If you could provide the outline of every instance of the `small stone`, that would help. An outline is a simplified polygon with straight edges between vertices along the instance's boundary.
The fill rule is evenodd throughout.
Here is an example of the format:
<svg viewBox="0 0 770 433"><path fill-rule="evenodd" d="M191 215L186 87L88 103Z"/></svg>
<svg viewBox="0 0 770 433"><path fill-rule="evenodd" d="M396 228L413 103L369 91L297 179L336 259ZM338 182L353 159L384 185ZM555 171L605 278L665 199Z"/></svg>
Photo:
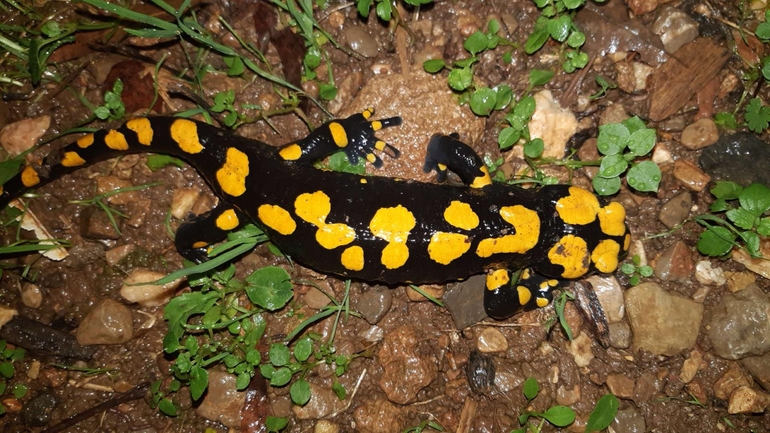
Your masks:
<svg viewBox="0 0 770 433"><path fill-rule="evenodd" d="M687 281L693 273L694 267L691 250L681 241L677 241L665 250L657 260L654 267L654 275L664 281Z"/></svg>
<svg viewBox="0 0 770 433"><path fill-rule="evenodd" d="M703 286L698 287L692 296L692 300L700 304L704 303L706 298L711 290L711 286L707 286L703 285Z"/></svg>
<svg viewBox="0 0 770 433"><path fill-rule="evenodd" d="M112 175L108 175L104 176L100 176L96 178L97 187L96 188L98 195L112 193L116 190L129 188L133 186L131 182ZM107 202L113 205L123 205L136 202L139 197L136 191L128 191L109 195L106 198Z"/></svg>
<svg viewBox="0 0 770 433"><path fill-rule="evenodd" d="M633 395L635 385L635 381L626 375L624 374L608 374L606 383L610 391L617 397L630 399Z"/></svg>
<svg viewBox="0 0 770 433"><path fill-rule="evenodd" d="M24 119L4 126L0 132L0 144L6 151L10 157L15 157L37 145L38 141L45 133L49 129L51 118L47 115L37 117Z"/></svg>
<svg viewBox="0 0 770 433"><path fill-rule="evenodd" d="M701 366L703 359L703 354L697 350L691 351L689 356L684 362L680 374L680 378L684 384L690 383Z"/></svg>
<svg viewBox="0 0 770 433"><path fill-rule="evenodd" d="M644 282L625 291L626 309L634 336L633 346L635 350L644 349L656 354L665 355L673 355L692 348L696 342L703 314L703 305L682 297L677 294L667 292L654 282Z"/></svg>
<svg viewBox="0 0 770 433"><path fill-rule="evenodd" d="M132 243L112 248L105 252L105 258L109 266L114 267L122 260L136 249L136 245Z"/></svg>
<svg viewBox="0 0 770 433"><path fill-rule="evenodd" d="M625 120L629 118L629 116L623 105L619 103L613 103L604 109L600 116L599 124L600 126L608 124L616 123L620 123Z"/></svg>
<svg viewBox="0 0 770 433"><path fill-rule="evenodd" d="M354 411L355 431L363 433L386 433L399 432L403 430L405 426L405 416L401 409L388 401L377 396L372 399L365 399L361 405Z"/></svg>
<svg viewBox="0 0 770 433"><path fill-rule="evenodd" d="M728 413L733 414L740 414L761 413L765 411L770 404L770 394L755 390L747 386L742 386L737 388L736 388L730 396L728 407Z"/></svg>
<svg viewBox="0 0 770 433"><path fill-rule="evenodd" d="M121 238L121 234L119 230L123 220L117 217L113 223L105 212L95 206L91 206L84 209L80 216L81 220L80 230L81 234L84 238L95 240L116 240Z"/></svg>
<svg viewBox="0 0 770 433"><path fill-rule="evenodd" d="M343 29L343 33L349 47L357 53L365 57L370 58L376 57L379 53L379 48L376 40L365 30L359 26L345 26Z"/></svg>
<svg viewBox="0 0 770 433"><path fill-rule="evenodd" d="M687 219L693 204L691 194L688 190L675 196L666 202L661 208L658 215L658 219L668 228L673 228Z"/></svg>
<svg viewBox="0 0 770 433"><path fill-rule="evenodd" d="M443 297L445 290L445 285L433 284L429 285L422 285L418 287L426 294L436 299L440 299ZM412 288L407 286L406 289L406 293L409 300L413 302L424 302L431 300L425 296Z"/></svg>
<svg viewBox="0 0 770 433"><path fill-rule="evenodd" d="M682 133L681 138L681 142L683 146L690 150L698 150L715 144L719 138L719 133L716 125L711 118L702 118L687 126Z"/></svg>
<svg viewBox="0 0 770 433"><path fill-rule="evenodd" d="M179 188L174 191L172 200L170 213L174 218L182 220L186 219L190 214L193 207L201 194L200 190L196 188Z"/></svg>
<svg viewBox="0 0 770 433"><path fill-rule="evenodd" d="M707 186L711 179L711 177L705 173L695 164L689 161L680 159L680 160L675 161L673 174L675 178L679 180L685 187L693 191L700 192Z"/></svg>
<svg viewBox="0 0 770 433"><path fill-rule="evenodd" d="M245 402L246 397L246 393L237 390L236 383L236 378L234 375L218 371L210 371L208 379L208 387L199 406L196 409L196 413L200 416L212 421L219 422L225 426L231 428L240 427L241 421L241 411Z"/></svg>
<svg viewBox="0 0 770 433"><path fill-rule="evenodd" d="M695 267L695 277L699 283L709 285L724 285L727 281L725 274L721 268L717 267L713 267L711 262L707 260L703 260L698 262Z"/></svg>
<svg viewBox="0 0 770 433"><path fill-rule="evenodd" d="M384 286L372 286L368 291L364 292L353 300L355 310L361 313L364 319L371 324L378 324L390 309L392 304L392 293L390 289Z"/></svg>
<svg viewBox="0 0 770 433"><path fill-rule="evenodd" d="M618 410L613 421L612 426L615 432L616 433L643 433L647 431L645 421L643 415L632 405L625 409Z"/></svg>
<svg viewBox="0 0 770 433"><path fill-rule="evenodd" d="M331 302L330 298L323 292L314 286L310 286L304 296L304 300L306 305L310 308L315 310L319 310Z"/></svg>
<svg viewBox="0 0 770 433"><path fill-rule="evenodd" d="M419 391L430 384L437 376L438 371L437 362L433 356L418 350L419 341L417 337L415 328L411 325L404 325L397 328L386 335L377 353L383 369L382 375L378 383L390 401L399 404L406 404L414 402Z"/></svg>
<svg viewBox="0 0 770 433"><path fill-rule="evenodd" d="M622 322L610 323L609 326L609 342L611 347L618 349L626 349L630 347L632 343L632 337L633 337L630 326L626 321L620 321Z"/></svg>
<svg viewBox="0 0 770 433"><path fill-rule="evenodd" d="M86 316L80 324L76 334L78 343L82 345L107 344L121 344L130 340L133 335L133 320L131 311L124 305L110 299L105 299L96 305Z"/></svg>
<svg viewBox="0 0 770 433"><path fill-rule="evenodd" d="M464 329L482 320L488 316L483 308L485 287L485 275L476 275L462 282L449 284L445 293L443 300L445 307L451 315L456 329Z"/></svg>
<svg viewBox="0 0 770 433"><path fill-rule="evenodd" d="M26 307L35 309L39 308L42 304L43 296L41 291L38 285L30 283L23 283L20 292L22 301Z"/></svg>
<svg viewBox="0 0 770 433"><path fill-rule="evenodd" d="M652 157L652 161L660 166L673 163L674 161L673 157L670 151L668 146L662 142L658 142L653 149Z"/></svg>
<svg viewBox="0 0 770 433"><path fill-rule="evenodd" d="M646 88L647 80L654 70L655 69L650 66L640 62L620 62L616 64L618 88L628 93L634 93L644 91Z"/></svg>
<svg viewBox="0 0 770 433"><path fill-rule="evenodd" d="M731 363L727 371L720 377L716 381L713 386L715 398L716 397L723 400L727 400L734 390L741 386L751 387L753 383L752 379L744 373L744 372L737 363Z"/></svg>
<svg viewBox="0 0 770 433"><path fill-rule="evenodd" d="M334 413L344 409L346 403L339 399L330 386L321 386L310 381L311 398L304 406L293 406L292 410L297 418L302 419L322 419L328 417Z"/></svg>
<svg viewBox="0 0 770 433"><path fill-rule="evenodd" d="M752 183L770 184L770 170L766 170L770 163L770 146L752 133L739 133L721 136L717 143L704 149L701 154L699 162L704 171L714 178L720 180L729 180L747 186Z"/></svg>
<svg viewBox="0 0 770 433"><path fill-rule="evenodd" d="M670 6L665 6L660 12L658 17L652 25L650 30L655 34L659 35L664 46L665 51L672 54L679 50L682 46L694 40L699 35L698 23L687 15L685 12Z"/></svg>
<svg viewBox="0 0 770 433"><path fill-rule="evenodd" d="M740 361L741 364L753 378L757 382L766 390L770 390L770 351L764 355L745 358Z"/></svg>
<svg viewBox="0 0 770 433"><path fill-rule="evenodd" d="M734 293L743 290L747 287L755 283L756 279L755 275L751 273L747 272L737 272L725 271L724 274L726 278L728 291Z"/></svg>
<svg viewBox="0 0 770 433"><path fill-rule="evenodd" d="M625 304L623 295L623 291L617 279L613 275L606 276L594 275L586 279L591 285L609 323L620 322L625 316Z"/></svg>
<svg viewBox="0 0 770 433"><path fill-rule="evenodd" d="M143 268L135 268L124 281L120 291L121 296L129 302L135 302L145 307L152 307L164 305L169 301L181 283L183 279L178 279L163 285L156 285L151 283L166 276L165 274L151 271Z"/></svg>
<svg viewBox="0 0 770 433"><path fill-rule="evenodd" d="M715 354L726 359L740 359L745 357L762 355L770 350L770 299L757 285L753 284L744 290L726 295L722 298L722 302L711 310L707 328L707 333Z"/></svg>
<svg viewBox="0 0 770 433"><path fill-rule="evenodd" d="M760 253L761 257L757 258L751 257L748 253L743 250L738 248L734 248L732 254L733 260L744 265L747 269L768 279L770 279L770 261L765 259L766 257L770 257L770 240L764 238L760 243Z"/></svg>
<svg viewBox="0 0 770 433"><path fill-rule="evenodd" d="M314 427L314 433L338 433L340 430L340 426L332 421L326 420L319 420Z"/></svg>
<svg viewBox="0 0 770 433"><path fill-rule="evenodd" d="M140 198L131 208L129 218L127 222L127 225L134 228L138 228L144 225L147 216L151 214L153 204L152 200L144 198Z"/></svg>
<svg viewBox="0 0 770 433"><path fill-rule="evenodd" d="M578 336L571 341L568 346L569 353L572 355L575 362L578 367L587 367L594 357L594 355L591 349L592 343L592 339L582 331Z"/></svg>
<svg viewBox="0 0 770 433"><path fill-rule="evenodd" d="M480 333L477 339L477 349L483 353L490 353L505 352L509 346L506 338L497 328L491 327L485 327Z"/></svg>
<svg viewBox="0 0 770 433"><path fill-rule="evenodd" d="M23 424L29 427L42 427L46 425L50 422L52 412L60 402L58 397L54 394L50 392L45 392L34 397L30 401L26 402L21 410L20 414Z"/></svg>
<svg viewBox="0 0 770 433"><path fill-rule="evenodd" d="M545 147L542 157L547 158L560 158L564 156L567 143L577 130L578 123L574 114L568 108L562 108L552 95L550 91L544 90L534 95L536 107L529 124L529 129L531 138L540 138L544 141ZM513 149L520 149L518 146Z"/></svg>

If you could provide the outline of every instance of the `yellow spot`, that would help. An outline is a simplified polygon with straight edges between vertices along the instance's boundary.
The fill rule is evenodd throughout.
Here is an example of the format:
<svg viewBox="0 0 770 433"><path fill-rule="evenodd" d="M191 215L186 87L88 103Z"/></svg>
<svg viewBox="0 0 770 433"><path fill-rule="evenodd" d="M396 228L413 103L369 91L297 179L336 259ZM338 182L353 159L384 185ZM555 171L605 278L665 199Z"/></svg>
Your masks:
<svg viewBox="0 0 770 433"><path fill-rule="evenodd" d="M625 221L626 213L624 208L620 203L612 202L599 210L598 215L602 232L610 236L622 236L625 232Z"/></svg>
<svg viewBox="0 0 770 433"><path fill-rule="evenodd" d="M525 286L520 285L518 286L517 287L517 291L519 300L519 304L522 306L526 305L531 300L532 294L530 290Z"/></svg>
<svg viewBox="0 0 770 433"><path fill-rule="evenodd" d="M388 269L394 269L403 265L407 260L409 256L409 251L406 245L410 230L415 227L416 221L412 213L405 207L399 205L395 207L378 209L370 222L369 226L371 231L375 236L385 240L389 243L382 251L381 263Z"/></svg>
<svg viewBox="0 0 770 433"><path fill-rule="evenodd" d="M529 279L531 276L531 272L530 268L527 268L523 270L520 275L520 279L525 280Z"/></svg>
<svg viewBox="0 0 770 433"><path fill-rule="evenodd" d="M318 227L316 234L316 241L323 247L327 249L333 249L351 243L356 237L355 229L345 224L338 223L328 224L326 219L331 211L331 205L329 196L320 190L313 193L304 193L298 196L295 202L295 213L303 220Z"/></svg>
<svg viewBox="0 0 770 433"><path fill-rule="evenodd" d="M438 167L440 171L445 171L447 170L447 166L444 164L440 163L439 162Z"/></svg>
<svg viewBox="0 0 770 433"><path fill-rule="evenodd" d="M216 220L215 223L218 228L225 231L229 231L234 229L238 227L240 223L238 217L233 209L228 209L221 214Z"/></svg>
<svg viewBox="0 0 770 433"><path fill-rule="evenodd" d="M428 247L428 252L431 259L439 264L446 265L466 253L470 247L470 239L465 235L455 233L437 232L431 238Z"/></svg>
<svg viewBox="0 0 770 433"><path fill-rule="evenodd" d="M510 279L508 271L504 269L498 269L493 271L486 276L486 286L487 290L493 291L509 283Z"/></svg>
<svg viewBox="0 0 770 433"><path fill-rule="evenodd" d="M472 188L482 188L488 185L492 184L492 180L489 174L488 170L486 166L482 166L480 170L483 174L479 176L474 179L470 186Z"/></svg>
<svg viewBox="0 0 770 433"><path fill-rule="evenodd" d="M193 248L197 249L205 247L209 244L208 243L204 241L198 241L193 244L192 247Z"/></svg>
<svg viewBox="0 0 770 433"><path fill-rule="evenodd" d="M539 286L539 289L544 290L548 288L549 286L548 282L547 281L543 281Z"/></svg>
<svg viewBox="0 0 770 433"><path fill-rule="evenodd" d="M371 108L367 108L369 109L365 109L362 113L363 117L368 120L372 115L373 113L373 109Z"/></svg>
<svg viewBox="0 0 770 433"><path fill-rule="evenodd" d="M87 162L76 152L72 151L64 152L64 157L62 158L61 165L68 167L74 167L82 165Z"/></svg>
<svg viewBox="0 0 770 433"><path fill-rule="evenodd" d="M474 212L469 204L456 200L451 202L449 206L445 210L443 216L446 221L452 226L467 230L471 230L477 227L479 223L479 219L476 213Z"/></svg>
<svg viewBox="0 0 770 433"><path fill-rule="evenodd" d="M559 281L555 279L551 279L547 281L547 284L551 287L555 287L559 285Z"/></svg>
<svg viewBox="0 0 770 433"><path fill-rule="evenodd" d="M343 126L336 122L331 122L327 125L331 134L333 141L338 147L343 148L348 145L348 138L345 130Z"/></svg>
<svg viewBox="0 0 770 433"><path fill-rule="evenodd" d="M196 123L187 119L176 119L172 124L170 129L171 137L178 145L181 150L190 154L196 154L201 152L204 148L202 144L200 143Z"/></svg>
<svg viewBox="0 0 770 433"><path fill-rule="evenodd" d="M124 151L129 148L128 142L123 134L115 130L109 130L106 135L104 139L105 144L111 149L115 150Z"/></svg>
<svg viewBox="0 0 770 433"><path fill-rule="evenodd" d="M631 236L630 233L625 235L623 249L624 251L628 251L630 247L631 240Z"/></svg>
<svg viewBox="0 0 770 433"><path fill-rule="evenodd" d="M379 131L381 128L382 130L382 123L379 121L372 121L371 124L373 131Z"/></svg>
<svg viewBox="0 0 770 433"><path fill-rule="evenodd" d="M600 208L599 202L594 194L582 188L572 186L569 189L569 195L558 200L555 207L561 219L567 224L582 225L588 224L594 221Z"/></svg>
<svg viewBox="0 0 770 433"><path fill-rule="evenodd" d="M379 150L381 151L385 149L386 145L387 144L383 141L379 140L375 142L375 149Z"/></svg>
<svg viewBox="0 0 770 433"><path fill-rule="evenodd" d="M78 139L76 143L79 147L84 149L88 147L93 144L94 140L94 134L88 134Z"/></svg>
<svg viewBox="0 0 770 433"><path fill-rule="evenodd" d="M477 246L477 255L481 257L488 257L496 253L515 253L522 254L530 250L537 244L540 232L540 221L536 212L520 205L502 207L500 213L503 219L515 227L515 234L511 235L506 235L499 238L484 239Z"/></svg>
<svg viewBox="0 0 770 433"><path fill-rule="evenodd" d="M351 246L344 250L341 256L341 264L347 269L354 271L359 271L363 269L364 265L364 254L363 249L359 246Z"/></svg>
<svg viewBox="0 0 770 433"><path fill-rule="evenodd" d="M618 265L618 257L620 250L620 246L616 241L609 239L601 241L591 254L591 259L597 270L603 273L607 273L614 272Z"/></svg>
<svg viewBox="0 0 770 433"><path fill-rule="evenodd" d="M134 131L137 135L137 139L139 143L143 145L148 146L152 144L153 135L153 131L151 123L149 119L145 118L139 118L130 120L126 123L126 127L130 130Z"/></svg>
<svg viewBox="0 0 770 433"><path fill-rule="evenodd" d="M222 190L229 195L237 197L246 192L246 178L249 174L249 160L246 154L235 148L231 147L227 149L225 162L222 167L216 173L216 177L219 185Z"/></svg>
<svg viewBox="0 0 770 433"><path fill-rule="evenodd" d="M361 184L367 184L367 180L365 178L361 178L360 181Z"/></svg>
<svg viewBox="0 0 770 433"><path fill-rule="evenodd" d="M558 243L549 250L548 257L551 263L563 266L564 270L561 275L563 278L572 279L577 278L585 274L588 270L588 266L589 254L585 240L579 237L572 235L566 235L561 238Z"/></svg>
<svg viewBox="0 0 770 433"><path fill-rule="evenodd" d="M38 174L33 167L28 165L24 169L21 174L21 178L22 184L26 187L31 187L36 185L40 183L40 179Z"/></svg>
<svg viewBox="0 0 770 433"><path fill-rule="evenodd" d="M373 163L376 161L376 157L375 155L370 153L366 155L366 159L369 163Z"/></svg>
<svg viewBox="0 0 770 433"><path fill-rule="evenodd" d="M285 160L290 161L294 161L299 159L302 155L302 149L298 144L294 143L283 148L279 151L279 155Z"/></svg>
<svg viewBox="0 0 770 433"><path fill-rule="evenodd" d="M327 249L331 249L351 243L356 237L355 230L346 224L325 224L320 227L316 233L316 241L323 247Z"/></svg>
<svg viewBox="0 0 770 433"><path fill-rule="evenodd" d="M277 205L261 205L258 209L258 218L268 227L283 235L291 235L296 229L296 223L291 216L289 212Z"/></svg>
<svg viewBox="0 0 770 433"><path fill-rule="evenodd" d="M539 308L543 308L549 305L549 300L545 298L537 298L536 300L536 304Z"/></svg>

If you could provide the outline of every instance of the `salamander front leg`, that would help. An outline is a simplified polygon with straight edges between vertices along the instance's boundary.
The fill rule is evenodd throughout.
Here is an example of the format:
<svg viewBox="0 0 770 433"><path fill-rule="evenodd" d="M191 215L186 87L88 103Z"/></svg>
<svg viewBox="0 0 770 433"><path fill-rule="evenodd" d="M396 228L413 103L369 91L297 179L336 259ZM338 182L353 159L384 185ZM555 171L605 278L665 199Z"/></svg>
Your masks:
<svg viewBox="0 0 770 433"><path fill-rule="evenodd" d="M549 278L532 272L530 268L521 271L517 281L511 281L511 272L506 269L493 270L488 273L486 279L486 289L484 299L485 312L494 319L503 320L519 312L545 307L552 302L554 290L560 286L561 282L556 279Z"/></svg>
<svg viewBox="0 0 770 433"><path fill-rule="evenodd" d="M465 184L473 188L482 188L492 183L488 170L480 157L471 147L459 140L459 134L454 133L448 136L439 134L434 135L429 142L423 170L427 173L433 170L437 171L437 181L442 182L446 180L446 173L447 169L457 174Z"/></svg>
<svg viewBox="0 0 770 433"><path fill-rule="evenodd" d="M305 163L313 163L340 150L344 151L351 164L357 164L360 156L376 167L382 167L382 161L375 153L375 149L395 159L400 155L397 149L376 137L375 133L384 128L400 125L403 120L399 117L393 117L377 120L369 120L373 114L373 109L368 109L361 113L353 115L345 119L332 120L320 126L302 140L284 145L279 149L278 153L284 160Z"/></svg>
<svg viewBox="0 0 770 433"><path fill-rule="evenodd" d="M175 244L178 251L183 257L195 263L199 264L208 260L208 252L211 245L225 240L228 233L240 227L248 218L230 206L220 205L206 213L186 220L177 230L175 238Z"/></svg>

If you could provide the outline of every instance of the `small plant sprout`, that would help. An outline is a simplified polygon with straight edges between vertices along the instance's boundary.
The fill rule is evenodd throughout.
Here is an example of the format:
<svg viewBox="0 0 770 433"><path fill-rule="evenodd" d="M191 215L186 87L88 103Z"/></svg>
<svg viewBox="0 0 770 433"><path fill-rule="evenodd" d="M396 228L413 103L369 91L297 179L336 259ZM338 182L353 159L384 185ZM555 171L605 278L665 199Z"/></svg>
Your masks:
<svg viewBox="0 0 770 433"><path fill-rule="evenodd" d="M621 265L621 272L630 277L629 284L633 286L639 284L641 278L649 278L653 273L653 267L646 265L641 265L641 259L639 255L634 255L631 259L631 263L626 262Z"/></svg>

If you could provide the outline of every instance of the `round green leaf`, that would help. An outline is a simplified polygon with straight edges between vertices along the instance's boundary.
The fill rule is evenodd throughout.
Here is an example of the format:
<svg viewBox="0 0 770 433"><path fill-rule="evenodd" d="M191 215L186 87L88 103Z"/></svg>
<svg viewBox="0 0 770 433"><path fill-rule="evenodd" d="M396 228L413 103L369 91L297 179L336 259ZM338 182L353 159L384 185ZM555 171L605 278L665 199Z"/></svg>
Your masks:
<svg viewBox="0 0 770 433"><path fill-rule="evenodd" d="M288 273L282 268L272 266L259 269L246 278L247 285L245 290L250 300L255 304L270 311L274 311L284 307L293 296L292 284Z"/></svg>
<svg viewBox="0 0 770 433"><path fill-rule="evenodd" d="M291 401L300 406L306 404L309 400L311 396L311 389L309 383L304 379L299 379L292 384L290 388Z"/></svg>
<svg viewBox="0 0 770 433"><path fill-rule="evenodd" d="M619 191L621 184L620 178L616 177L610 178L604 178L597 176L595 176L592 181L592 185L596 193L603 196L608 196L616 193Z"/></svg>
<svg viewBox="0 0 770 433"><path fill-rule="evenodd" d="M523 393L527 399L527 400L531 400L535 398L539 392L540 388L538 383L536 379L530 376L525 382L523 386Z"/></svg>
<svg viewBox="0 0 770 433"><path fill-rule="evenodd" d="M294 350L294 356L297 361L302 362L306 361L309 358L313 351L313 347L312 340L308 337L304 337L296 343Z"/></svg>
<svg viewBox="0 0 770 433"><path fill-rule="evenodd" d="M546 84L553 78L554 74L551 70L545 70L533 69L529 75L529 82L532 87L544 85Z"/></svg>
<svg viewBox="0 0 770 433"><path fill-rule="evenodd" d="M559 42L564 42L569 34L570 28L572 21L569 15L563 15L555 19L550 20L548 23L548 32L552 38Z"/></svg>
<svg viewBox="0 0 770 433"><path fill-rule="evenodd" d="M702 233L698 241L697 246L699 252L705 255L716 257L723 256L730 252L735 243L736 236L726 228L718 226L712 226Z"/></svg>
<svg viewBox="0 0 770 433"><path fill-rule="evenodd" d="M529 142L524 145L524 153L526 157L533 158L537 158L541 156L544 150L544 141L540 138L535 138Z"/></svg>
<svg viewBox="0 0 770 433"><path fill-rule="evenodd" d="M242 390L246 389L249 385L251 380L251 376L248 372L239 373L236 379L236 387L238 390Z"/></svg>
<svg viewBox="0 0 770 433"><path fill-rule="evenodd" d="M448 83L453 90L459 91L463 91L467 89L472 83L472 72L470 68L466 66L466 68L457 69L453 69L449 74L448 79Z"/></svg>
<svg viewBox="0 0 770 433"><path fill-rule="evenodd" d="M503 110L511 103L513 96L510 86L502 84L494 87L493 89L496 93L496 100L494 110Z"/></svg>
<svg viewBox="0 0 770 433"><path fill-rule="evenodd" d="M567 39L567 45L573 48L578 48L582 46L585 42L586 38L584 33L577 31L573 31Z"/></svg>
<svg viewBox="0 0 770 433"><path fill-rule="evenodd" d="M647 154L654 148L656 141L656 134L654 129L648 128L640 129L634 132L629 136L628 145L628 149L636 156L642 156Z"/></svg>
<svg viewBox="0 0 770 433"><path fill-rule="evenodd" d="M609 178L616 177L623 173L628 167L628 163L622 155L616 154L612 155L609 155L603 158L599 170L598 175L604 178Z"/></svg>
<svg viewBox="0 0 770 433"><path fill-rule="evenodd" d="M495 91L487 87L479 89L472 94L469 105L474 114L481 116L488 116L493 110L497 101L497 95Z"/></svg>
<svg viewBox="0 0 770 433"><path fill-rule="evenodd" d="M487 35L477 30L464 41L463 47L473 55L475 55L487 49Z"/></svg>
<svg viewBox="0 0 770 433"><path fill-rule="evenodd" d="M442 59L431 59L424 62L423 65L424 70L429 73L437 73L442 70L445 66L445 61Z"/></svg>
<svg viewBox="0 0 770 433"><path fill-rule="evenodd" d="M521 99L514 107L513 112L514 116L521 118L526 122L530 119L534 112L536 108L536 103L533 97L528 96ZM532 78L532 75L529 76Z"/></svg>
<svg viewBox="0 0 770 433"><path fill-rule="evenodd" d="M657 191L661 178L660 168L653 161L644 161L631 167L628 172L627 177L627 181L630 186L635 189L642 192L653 192Z"/></svg>
<svg viewBox="0 0 770 433"><path fill-rule="evenodd" d="M554 406L549 408L542 414L543 418L544 418L552 424L558 427L565 427L569 425L574 422L575 418L575 412L568 407L564 406Z"/></svg>
<svg viewBox="0 0 770 433"><path fill-rule="evenodd" d="M498 143L501 150L505 150L513 146L520 138L520 132L511 127L507 127L500 131L498 138Z"/></svg>
<svg viewBox="0 0 770 433"><path fill-rule="evenodd" d="M600 153L607 155L619 154L627 145L630 134L625 125L614 123L616 124L607 124L599 127L599 133L597 139L597 147Z"/></svg>
<svg viewBox="0 0 770 433"><path fill-rule="evenodd" d="M617 413L619 405L618 399L612 394L607 394L598 400L595 407L590 415L585 428L586 431L601 431L607 428L613 421Z"/></svg>
<svg viewBox="0 0 770 433"><path fill-rule="evenodd" d="M283 366L287 365L290 361L290 353L289 349L285 345L277 343L273 343L270 347L268 353L271 364L277 367Z"/></svg>
<svg viewBox="0 0 770 433"><path fill-rule="evenodd" d="M291 380L292 374L291 370L286 367L280 367L274 371L270 379L270 383L272 386L279 387L285 386Z"/></svg>

